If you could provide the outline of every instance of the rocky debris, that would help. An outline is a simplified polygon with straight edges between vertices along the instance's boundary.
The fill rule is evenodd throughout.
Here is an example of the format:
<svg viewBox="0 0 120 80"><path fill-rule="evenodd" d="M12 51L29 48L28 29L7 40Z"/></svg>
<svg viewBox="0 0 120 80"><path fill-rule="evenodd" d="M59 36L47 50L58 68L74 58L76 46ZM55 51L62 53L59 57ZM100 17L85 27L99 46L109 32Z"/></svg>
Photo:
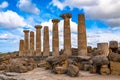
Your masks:
<svg viewBox="0 0 120 80"><path fill-rule="evenodd" d="M38 64L37 62L37 67L47 67L47 62L45 60L41 60Z"/></svg>
<svg viewBox="0 0 120 80"><path fill-rule="evenodd" d="M32 70L36 67L36 62L31 58L32 59L24 58L13 58L7 59L6 57L6 59L2 61L0 66L0 70L2 70L10 72L21 72L19 73L26 72Z"/></svg>
<svg viewBox="0 0 120 80"><path fill-rule="evenodd" d="M107 57L103 55L98 55L94 57L91 59L91 64L96 65L104 65L109 64L109 61Z"/></svg>
<svg viewBox="0 0 120 80"><path fill-rule="evenodd" d="M120 62L116 62L110 61L111 67L111 71L112 69L111 74L116 75L120 75Z"/></svg>
<svg viewBox="0 0 120 80"><path fill-rule="evenodd" d="M67 55L65 54L63 54L58 56L52 57L48 57L46 60L49 65L49 69L52 69L52 72L59 74L65 74L66 73L70 76L78 76L79 75L79 71L78 64L76 63L77 62L71 59L68 59Z"/></svg>
<svg viewBox="0 0 120 80"><path fill-rule="evenodd" d="M72 60L77 62L81 62L88 61L92 58L88 56L74 56L70 58L72 59Z"/></svg>
<svg viewBox="0 0 120 80"><path fill-rule="evenodd" d="M6 76L16 76L20 75L20 73L12 72L2 72L2 74L4 74Z"/></svg>
<svg viewBox="0 0 120 80"><path fill-rule="evenodd" d="M70 58L73 60L69 61L69 64L72 64L76 66L81 70L88 70L89 64L89 60L90 62L91 57L87 56L75 56Z"/></svg>
<svg viewBox="0 0 120 80"><path fill-rule="evenodd" d="M110 52L108 56L110 61L119 62L120 62L120 54L112 52L111 54Z"/></svg>
<svg viewBox="0 0 120 80"><path fill-rule="evenodd" d="M20 59L21 58L18 58L14 59L10 59L9 62L7 69L7 71L14 72L20 72L21 73L26 72L32 70L36 67L36 64L33 59L22 58Z"/></svg>
<svg viewBox="0 0 120 80"><path fill-rule="evenodd" d="M120 48L118 48L118 54L120 54Z"/></svg>
<svg viewBox="0 0 120 80"><path fill-rule="evenodd" d="M70 64L67 69L67 74L70 76L74 77L79 75L79 68L77 66Z"/></svg>
<svg viewBox="0 0 120 80"><path fill-rule="evenodd" d="M95 73L102 74L101 71L102 73L101 69L104 71L102 72L106 72L104 73L108 74L108 69L110 74L111 73L110 62L106 56L102 55L98 55L94 57L90 60L90 65L91 63L89 70L91 73ZM106 67L103 69L102 68L104 66L108 66ZM106 70L104 69L106 68Z"/></svg>
<svg viewBox="0 0 120 80"><path fill-rule="evenodd" d="M66 73L67 69L63 67L57 66L59 67L55 67L53 70L54 73L58 74L62 74Z"/></svg>
<svg viewBox="0 0 120 80"><path fill-rule="evenodd" d="M49 69L53 69L57 66L60 66L67 67L68 63L67 65L68 56L65 54L61 54L63 55L55 56L51 56L46 59L46 60L48 64L47 68Z"/></svg>
<svg viewBox="0 0 120 80"><path fill-rule="evenodd" d="M11 78L4 76L0 76L0 80L16 80L18 79Z"/></svg>
<svg viewBox="0 0 120 80"><path fill-rule="evenodd" d="M87 46L87 52L89 53L93 52L92 46Z"/></svg>
<svg viewBox="0 0 120 80"><path fill-rule="evenodd" d="M110 41L109 44L109 48L113 51L111 52L117 53L118 49L118 42L116 41Z"/></svg>
<svg viewBox="0 0 120 80"><path fill-rule="evenodd" d="M102 55L103 53L103 51L99 49L96 49L88 55L90 55L92 57L99 55Z"/></svg>

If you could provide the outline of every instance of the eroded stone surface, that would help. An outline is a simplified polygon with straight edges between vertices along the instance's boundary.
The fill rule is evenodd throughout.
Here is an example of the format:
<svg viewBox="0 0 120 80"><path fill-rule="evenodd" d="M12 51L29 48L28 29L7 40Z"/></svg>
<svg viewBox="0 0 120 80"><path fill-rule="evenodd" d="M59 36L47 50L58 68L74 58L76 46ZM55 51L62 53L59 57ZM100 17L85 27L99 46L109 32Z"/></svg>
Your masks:
<svg viewBox="0 0 120 80"><path fill-rule="evenodd" d="M66 55L71 56L72 55L71 48L71 37L70 24L70 19L72 16L72 15L68 13L69 14L62 14L61 16L64 20L64 54L68 54Z"/></svg>
<svg viewBox="0 0 120 80"><path fill-rule="evenodd" d="M52 46L52 55L54 56L59 55L59 39L58 28L58 24L60 20L56 19L54 19L52 20L53 24L53 33Z"/></svg>
<svg viewBox="0 0 120 80"><path fill-rule="evenodd" d="M36 30L36 52L35 56L41 56L41 31L40 31L42 27L41 25L37 25L35 26Z"/></svg>
<svg viewBox="0 0 120 80"><path fill-rule="evenodd" d="M85 19L84 14L79 14L78 17L78 55L81 56L87 56L87 45L86 32Z"/></svg>
<svg viewBox="0 0 120 80"><path fill-rule="evenodd" d="M45 26L44 28L44 32L43 45L43 56L49 56L50 54L49 41L49 31L48 26Z"/></svg>

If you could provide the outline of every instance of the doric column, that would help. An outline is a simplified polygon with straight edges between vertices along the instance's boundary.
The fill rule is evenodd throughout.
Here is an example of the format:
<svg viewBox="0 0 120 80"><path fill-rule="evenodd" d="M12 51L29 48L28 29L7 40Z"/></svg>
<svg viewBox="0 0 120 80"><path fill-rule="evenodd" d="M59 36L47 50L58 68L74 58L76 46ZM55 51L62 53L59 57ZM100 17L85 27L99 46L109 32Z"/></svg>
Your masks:
<svg viewBox="0 0 120 80"><path fill-rule="evenodd" d="M36 30L36 52L35 56L41 56L41 30L42 26L41 25L37 25L35 26Z"/></svg>
<svg viewBox="0 0 120 80"><path fill-rule="evenodd" d="M49 42L49 31L48 26L45 26L44 29L44 33L43 46L43 56L49 56L50 55Z"/></svg>
<svg viewBox="0 0 120 80"><path fill-rule="evenodd" d="M32 30L30 33L30 55L28 56L34 56L34 32Z"/></svg>
<svg viewBox="0 0 120 80"><path fill-rule="evenodd" d="M72 55L71 48L71 37L70 24L70 19L72 16L72 15L68 13L69 14L62 14L61 16L64 20L64 54L68 54L66 55L71 56Z"/></svg>
<svg viewBox="0 0 120 80"><path fill-rule="evenodd" d="M97 43L97 49L102 50L103 55L108 56L109 52L109 50L108 43Z"/></svg>
<svg viewBox="0 0 120 80"><path fill-rule="evenodd" d="M25 30L23 31L24 33L24 56L28 56L29 54L29 30Z"/></svg>
<svg viewBox="0 0 120 80"><path fill-rule="evenodd" d="M20 40L19 45L19 56L24 56L24 40Z"/></svg>
<svg viewBox="0 0 120 80"><path fill-rule="evenodd" d="M78 17L78 56L87 56L87 45L86 32L85 19L84 14L79 14Z"/></svg>
<svg viewBox="0 0 120 80"><path fill-rule="evenodd" d="M52 42L52 55L54 56L59 55L59 41L58 28L58 24L60 20L56 19L54 19L52 20L53 24L53 33L52 37L53 35L52 39L53 37Z"/></svg>

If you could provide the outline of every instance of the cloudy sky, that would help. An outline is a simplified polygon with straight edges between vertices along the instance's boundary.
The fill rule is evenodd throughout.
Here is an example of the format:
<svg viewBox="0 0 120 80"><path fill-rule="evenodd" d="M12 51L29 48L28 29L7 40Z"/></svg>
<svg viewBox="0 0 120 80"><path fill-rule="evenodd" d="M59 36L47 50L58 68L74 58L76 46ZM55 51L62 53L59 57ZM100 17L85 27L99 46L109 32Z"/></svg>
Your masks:
<svg viewBox="0 0 120 80"><path fill-rule="evenodd" d="M19 40L24 38L23 30L27 29L30 30L35 31L34 25L39 24L43 26L49 26L50 44L51 47L52 39L52 24L51 20L54 18L57 18L61 20L59 24L59 34L60 44L60 48L63 48L63 20L64 19L60 18L60 14L67 13L71 13L72 15L71 21L70 26L71 24L71 29L72 47L77 47L77 28L78 18L78 14L85 14L86 22L87 33L87 37L88 45L93 46L95 47L98 42L107 42L112 40L116 40L120 42L120 0L0 0L0 52L8 52L17 51L19 48ZM42 29L42 40L43 38L43 27Z"/></svg>

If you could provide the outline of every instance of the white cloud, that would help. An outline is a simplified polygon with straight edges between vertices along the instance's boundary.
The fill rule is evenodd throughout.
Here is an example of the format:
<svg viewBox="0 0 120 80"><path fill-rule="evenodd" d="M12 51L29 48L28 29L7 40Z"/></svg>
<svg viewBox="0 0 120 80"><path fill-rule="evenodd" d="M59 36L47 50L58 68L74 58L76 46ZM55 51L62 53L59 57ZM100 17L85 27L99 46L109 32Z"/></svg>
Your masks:
<svg viewBox="0 0 120 80"><path fill-rule="evenodd" d="M5 1L0 4L0 8L4 8L8 7L9 3L8 5L8 2Z"/></svg>
<svg viewBox="0 0 120 80"><path fill-rule="evenodd" d="M0 42L6 42L6 39L8 41L12 41L14 44L14 42L18 42L19 40L19 39L18 35L13 35L12 33L8 32L4 33L1 33L0 36Z"/></svg>
<svg viewBox="0 0 120 80"><path fill-rule="evenodd" d="M119 16L120 10L120 0L113 0L115 1L111 0L65 0L62 2L61 2L58 0L52 0L52 2L50 4L54 5L52 6L57 6L58 8L62 10L67 6L71 8L71 9L75 8L84 9L85 12L87 17L90 18L102 20L106 22L108 24L113 27L118 27L120 24L118 19L120 19L120 14ZM111 21L108 20L110 19ZM116 26L115 24L116 22Z"/></svg>
<svg viewBox="0 0 120 80"><path fill-rule="evenodd" d="M5 12L0 12L0 27L11 28L18 28L23 27L28 25L24 22L24 18L20 16L15 12L9 10Z"/></svg>
<svg viewBox="0 0 120 80"><path fill-rule="evenodd" d="M40 12L41 11L37 8L36 4L32 3L32 0L19 0L18 4L17 5L22 11L31 13L35 14L39 14Z"/></svg>

